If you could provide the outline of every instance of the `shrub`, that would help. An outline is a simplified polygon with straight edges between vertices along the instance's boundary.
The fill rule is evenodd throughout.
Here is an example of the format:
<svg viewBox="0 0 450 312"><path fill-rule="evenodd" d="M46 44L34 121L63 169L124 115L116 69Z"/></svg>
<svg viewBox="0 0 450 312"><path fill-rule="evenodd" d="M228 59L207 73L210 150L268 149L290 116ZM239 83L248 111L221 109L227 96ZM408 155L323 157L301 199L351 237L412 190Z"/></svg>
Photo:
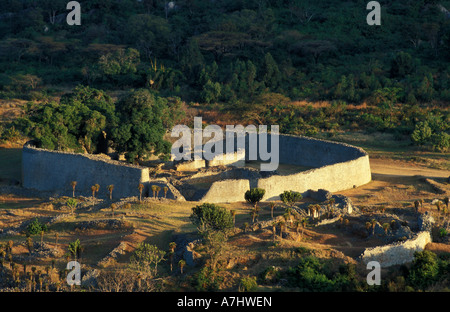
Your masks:
<svg viewBox="0 0 450 312"><path fill-rule="evenodd" d="M218 275L216 271L206 266L204 266L195 276L194 282L195 288L199 291L215 291L219 290L220 283L222 282L223 278Z"/></svg>
<svg viewBox="0 0 450 312"><path fill-rule="evenodd" d="M47 225L43 224L36 218L27 226L27 227L26 231L27 235L37 235L41 233L42 231L47 232L48 230L48 229Z"/></svg>
<svg viewBox="0 0 450 312"><path fill-rule="evenodd" d="M192 208L192 213L190 217L191 222L198 227L201 232L212 230L215 231L225 231L229 229L233 228L233 219L231 213L224 208L215 205L213 204L205 203L203 204Z"/></svg>
<svg viewBox="0 0 450 312"><path fill-rule="evenodd" d="M416 124L415 128L411 135L411 139L418 145L423 145L427 143L428 143L432 136L432 130L427 121L423 121L425 122L420 122Z"/></svg>
<svg viewBox="0 0 450 312"><path fill-rule="evenodd" d="M151 277L156 276L157 272L157 267L158 263L164 260L165 251L159 250L156 246L141 242L138 246L133 254L130 259L130 265L131 269L135 270L143 274Z"/></svg>
<svg viewBox="0 0 450 312"><path fill-rule="evenodd" d="M449 150L450 146L450 136L448 133L444 132L439 132L441 133L434 134L432 137L432 145L433 149L438 151L441 152L446 152Z"/></svg>
<svg viewBox="0 0 450 312"><path fill-rule="evenodd" d="M257 287L256 277L252 277L246 276L248 277L242 277L240 281L239 287L239 291L245 292L254 291L258 288Z"/></svg>
<svg viewBox="0 0 450 312"><path fill-rule="evenodd" d="M286 204L290 206L294 205L294 204L302 199L302 195L299 193L292 191L284 191L283 193L279 195L281 200Z"/></svg>
<svg viewBox="0 0 450 312"><path fill-rule="evenodd" d="M411 284L415 287L420 289L424 289L429 286L436 281L439 273L439 266L438 259L436 254L427 250L422 251L414 253L414 258L412 267L409 274L409 280Z"/></svg>

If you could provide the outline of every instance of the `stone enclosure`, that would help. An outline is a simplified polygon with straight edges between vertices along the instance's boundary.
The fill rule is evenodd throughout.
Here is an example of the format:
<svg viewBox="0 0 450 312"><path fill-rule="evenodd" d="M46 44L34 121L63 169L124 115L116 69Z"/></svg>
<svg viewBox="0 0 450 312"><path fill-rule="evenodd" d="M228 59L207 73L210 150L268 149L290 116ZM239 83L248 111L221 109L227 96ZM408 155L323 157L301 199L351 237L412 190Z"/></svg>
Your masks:
<svg viewBox="0 0 450 312"><path fill-rule="evenodd" d="M114 184L113 197L119 198L139 195L138 184L145 185L143 196L152 196L151 185L168 186L167 198L179 200L188 200L215 203L244 201L244 192L253 187L263 188L267 191L263 201L277 200L283 191L290 190L304 194L310 190L326 189L331 192L344 190L363 185L371 181L371 175L368 154L362 149L346 144L290 135L279 135L279 170L266 173L248 165L249 145L247 136L245 151L245 162L229 164L199 161L195 163L172 163L173 169L152 176L151 171L148 167L132 165L95 155L78 154L40 149L27 144L23 147L22 184L24 188L66 195L72 194L71 181L77 181L76 193L87 196L91 195L91 186L98 183L101 187L98 197L109 196L106 186ZM176 171L188 171L183 177L177 176ZM257 135L258 143L260 139Z"/></svg>

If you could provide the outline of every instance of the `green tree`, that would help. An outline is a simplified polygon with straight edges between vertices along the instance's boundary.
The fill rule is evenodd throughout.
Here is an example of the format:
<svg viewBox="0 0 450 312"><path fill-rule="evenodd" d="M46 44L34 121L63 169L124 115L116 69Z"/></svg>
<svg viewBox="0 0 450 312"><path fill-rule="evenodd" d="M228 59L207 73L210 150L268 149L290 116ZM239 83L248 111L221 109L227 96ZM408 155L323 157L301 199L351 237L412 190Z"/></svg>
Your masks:
<svg viewBox="0 0 450 312"><path fill-rule="evenodd" d="M144 274L150 277L153 277L157 275L157 271L158 263L164 260L165 251L159 250L157 246L142 242L137 246L137 247L134 253L130 259L130 268L142 274Z"/></svg>
<svg viewBox="0 0 450 312"><path fill-rule="evenodd" d="M142 199L142 193L144 189L144 186L141 182L138 186L139 194L139 200L141 203ZM152 188L153 190L153 185Z"/></svg>
<svg viewBox="0 0 450 312"><path fill-rule="evenodd" d="M69 198L66 202L66 204L69 208L71 210L71 214L73 214L75 209L76 209L76 207L78 203L78 201L77 200L73 198Z"/></svg>
<svg viewBox="0 0 450 312"><path fill-rule="evenodd" d="M283 193L279 195L282 202L291 207L297 202L301 200L303 198L301 194L297 192L291 191L284 191Z"/></svg>
<svg viewBox="0 0 450 312"><path fill-rule="evenodd" d="M217 82L214 83L210 80L208 80L204 86L201 95L202 100L207 103L209 104L218 100L221 94L221 85Z"/></svg>
<svg viewBox="0 0 450 312"><path fill-rule="evenodd" d="M215 205L213 204L205 203L203 204L192 208L192 214L190 215L190 219L193 224L196 225L200 232L203 233L211 231L226 231L233 228L233 219L231 213L224 208Z"/></svg>
<svg viewBox="0 0 450 312"><path fill-rule="evenodd" d="M264 59L263 69L262 76L262 80L266 86L270 88L271 90L275 90L279 85L281 81L281 74L277 64L270 53L266 53Z"/></svg>
<svg viewBox="0 0 450 312"><path fill-rule="evenodd" d="M81 243L79 239L76 240L76 241L69 243L68 250L69 248L69 251L74 258L75 261L80 258L81 250L82 248Z"/></svg>
<svg viewBox="0 0 450 312"><path fill-rule="evenodd" d="M40 234L42 231L44 232L48 231L48 226L42 223L36 218L35 219L31 221L28 225L26 229L26 233L29 235L36 235Z"/></svg>
<svg viewBox="0 0 450 312"><path fill-rule="evenodd" d="M112 193L114 189L114 185L109 185L108 184L107 189L109 193L110 200L112 200Z"/></svg>
<svg viewBox="0 0 450 312"><path fill-rule="evenodd" d="M392 60L391 63L391 67L390 72L392 77L400 77L402 78L412 73L414 69L414 62L411 55L407 52L399 51Z"/></svg>
<svg viewBox="0 0 450 312"><path fill-rule="evenodd" d="M144 57L145 60L149 60L152 57L162 57L167 50L168 40L171 29L170 24L163 18L150 14L132 14L128 20L126 29L127 33L127 42L138 49Z"/></svg>
<svg viewBox="0 0 450 312"><path fill-rule="evenodd" d="M413 264L409 273L408 277L410 281L413 286L418 288L424 290L429 286L436 281L439 275L439 266L438 259L436 254L427 250L422 251L418 251L414 253L414 257Z"/></svg>
<svg viewBox="0 0 450 312"><path fill-rule="evenodd" d="M432 130L427 121L423 121L417 123L411 135L411 140L418 145L424 145L430 142L430 140L433 134Z"/></svg>
<svg viewBox="0 0 450 312"><path fill-rule="evenodd" d="M72 197L75 197L75 190L77 183L77 181L71 181L71 185L73 192Z"/></svg>
<svg viewBox="0 0 450 312"><path fill-rule="evenodd" d="M155 96L147 90L143 90L132 91L120 100L118 104L118 114L120 122L113 131L113 139L116 149L120 153L124 153L127 161L132 162L147 158L152 155L168 155L170 152L170 143L162 138L167 130L164 128L162 119L167 103L164 99Z"/></svg>
<svg viewBox="0 0 450 312"><path fill-rule="evenodd" d="M256 210L258 204L263 198L265 194L265 190L261 188L251 188L251 189L245 192L244 197L247 202L253 205Z"/></svg>

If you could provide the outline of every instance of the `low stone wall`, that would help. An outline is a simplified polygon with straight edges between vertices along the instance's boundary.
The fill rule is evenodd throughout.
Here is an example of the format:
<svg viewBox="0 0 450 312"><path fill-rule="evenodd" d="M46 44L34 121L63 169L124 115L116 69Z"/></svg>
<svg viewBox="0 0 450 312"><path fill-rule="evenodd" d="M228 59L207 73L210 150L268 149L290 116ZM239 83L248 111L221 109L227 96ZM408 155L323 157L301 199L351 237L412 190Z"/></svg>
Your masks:
<svg viewBox="0 0 450 312"><path fill-rule="evenodd" d="M415 252L424 250L425 246L432 241L430 232L426 231L423 231L418 233L415 237L409 240L400 243L396 243L388 245L371 248L367 248L361 256L361 260L366 264L371 261L375 261L379 262L381 267L385 267L407 263L413 261L414 255Z"/></svg>
<svg viewBox="0 0 450 312"><path fill-rule="evenodd" d="M177 171L195 171L201 168L205 168L206 166L206 161L202 159L200 160L194 160L181 162L176 164L175 166Z"/></svg>
<svg viewBox="0 0 450 312"><path fill-rule="evenodd" d="M246 191L250 189L250 184L249 180L243 179L237 180L228 180L218 181L213 183L210 188L207 192L200 200L200 202L216 203L231 202L235 202L244 201L244 195Z"/></svg>
<svg viewBox="0 0 450 312"><path fill-rule="evenodd" d="M238 150L237 152L231 153L226 153L223 155L217 156L212 159L208 161L206 161L208 167L221 166L243 167L245 166L245 150Z"/></svg>

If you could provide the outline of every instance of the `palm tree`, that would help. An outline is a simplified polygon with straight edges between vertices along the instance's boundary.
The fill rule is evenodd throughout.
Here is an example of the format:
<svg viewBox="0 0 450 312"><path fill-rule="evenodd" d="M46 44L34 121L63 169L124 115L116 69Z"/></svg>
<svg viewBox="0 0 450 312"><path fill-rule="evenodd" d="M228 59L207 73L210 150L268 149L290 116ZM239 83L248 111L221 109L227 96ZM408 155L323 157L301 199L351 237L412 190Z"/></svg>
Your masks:
<svg viewBox="0 0 450 312"><path fill-rule="evenodd" d="M302 231L301 236L303 237L304 230L306 227L308 223L308 219L307 218L303 218L301 219Z"/></svg>
<svg viewBox="0 0 450 312"><path fill-rule="evenodd" d="M383 224L382 226L385 233L387 236L387 233L390 227L390 224L388 223L383 223Z"/></svg>
<svg viewBox="0 0 450 312"><path fill-rule="evenodd" d="M275 202L270 202L271 217L272 219L274 218L274 214Z"/></svg>
<svg viewBox="0 0 450 312"><path fill-rule="evenodd" d="M280 228L280 238L282 238L284 230L285 230L285 223L286 225L285 221L279 221L278 224Z"/></svg>
<svg viewBox="0 0 450 312"><path fill-rule="evenodd" d="M170 269L172 273L173 270L173 258L175 251L176 247L176 243L175 242L171 242L170 244L169 242L169 247L170 251L169 253Z"/></svg>
<svg viewBox="0 0 450 312"><path fill-rule="evenodd" d="M272 227L273 237L273 241L275 241L276 236L276 232L277 222L273 221L275 222L272 222Z"/></svg>
<svg viewBox="0 0 450 312"><path fill-rule="evenodd" d="M169 247L172 252L174 252L176 248L177 244L175 242L171 242L170 244L169 242Z"/></svg>
<svg viewBox="0 0 450 312"><path fill-rule="evenodd" d="M249 226L249 225L246 221L243 225L244 231L245 234L247 230Z"/></svg>
<svg viewBox="0 0 450 312"><path fill-rule="evenodd" d="M161 187L157 185L155 189L156 191L156 196L158 199L159 195L160 190L161 192Z"/></svg>
<svg viewBox="0 0 450 312"><path fill-rule="evenodd" d="M166 185L163 189L164 193L164 198L167 198L167 194L169 189Z"/></svg>
<svg viewBox="0 0 450 312"><path fill-rule="evenodd" d="M440 210L442 202L440 200L436 200L435 203L438 213L440 212Z"/></svg>
<svg viewBox="0 0 450 312"><path fill-rule="evenodd" d="M114 185L108 185L107 188L109 192L109 195L111 201L112 199L112 194L114 187Z"/></svg>
<svg viewBox="0 0 450 312"><path fill-rule="evenodd" d="M300 226L300 222L301 223L299 220L295 220L293 224L296 232L298 234Z"/></svg>
<svg viewBox="0 0 450 312"><path fill-rule="evenodd" d="M186 264L186 261L182 259L182 261L181 259L178 263L179 268L180 266L180 273L183 274L183 269Z"/></svg>
<svg viewBox="0 0 450 312"><path fill-rule="evenodd" d="M152 185L151 187L154 199L155 197L156 199L156 192L157 186L156 185Z"/></svg>
<svg viewBox="0 0 450 312"><path fill-rule="evenodd" d="M31 254L33 250L33 243L32 238L30 235L27 239L26 244L27 242L27 247L29 251L29 254Z"/></svg>
<svg viewBox="0 0 450 312"><path fill-rule="evenodd" d="M40 245L41 245L42 248L43 246L43 242L44 232L42 229L40 232L41 241Z"/></svg>
<svg viewBox="0 0 450 312"><path fill-rule="evenodd" d="M144 187L144 185L140 183L138 186L139 192L139 201L142 201L142 194Z"/></svg>
<svg viewBox="0 0 450 312"><path fill-rule="evenodd" d="M372 226L371 222L366 221L368 222L365 223L365 228L367 229L368 233L372 227Z"/></svg>
<svg viewBox="0 0 450 312"><path fill-rule="evenodd" d="M11 255L12 254L12 250L14 243L12 240L9 240L7 244L8 251Z"/></svg>
<svg viewBox="0 0 450 312"><path fill-rule="evenodd" d="M235 222L236 210L230 210L230 213L233 219L233 226L235 226Z"/></svg>
<svg viewBox="0 0 450 312"><path fill-rule="evenodd" d="M250 213L250 214L252 218L252 224L256 223L255 222L255 218L256 219L258 214L256 209L252 209Z"/></svg>
<svg viewBox="0 0 450 312"><path fill-rule="evenodd" d="M117 207L118 206L114 203L112 203L110 207L112 212L112 217L114 217L114 211Z"/></svg>
<svg viewBox="0 0 450 312"><path fill-rule="evenodd" d="M415 212L418 213L419 211L420 202L417 200L413 202L415 203L414 204Z"/></svg>
<svg viewBox="0 0 450 312"><path fill-rule="evenodd" d="M285 210L286 212L287 217L286 221L290 222L291 224L292 220L292 213L293 209L289 207Z"/></svg>
<svg viewBox="0 0 450 312"><path fill-rule="evenodd" d="M374 233L377 222L375 219L373 219L371 220L372 230L372 235L376 234Z"/></svg>
<svg viewBox="0 0 450 312"><path fill-rule="evenodd" d="M95 184L94 186L93 184L91 187L92 195L92 197L95 198L96 188Z"/></svg>
<svg viewBox="0 0 450 312"><path fill-rule="evenodd" d="M81 250L81 244L78 238L76 241L69 243L69 248L68 246L70 253L74 256L74 260L77 261L77 257L79 257Z"/></svg>
<svg viewBox="0 0 450 312"><path fill-rule="evenodd" d="M77 183L77 181L71 181L71 185L73 192L73 196L71 197L75 197L75 190Z"/></svg>
<svg viewBox="0 0 450 312"><path fill-rule="evenodd" d="M312 204L308 206L309 213L312 218L314 219L315 217L316 205L312 205Z"/></svg>

